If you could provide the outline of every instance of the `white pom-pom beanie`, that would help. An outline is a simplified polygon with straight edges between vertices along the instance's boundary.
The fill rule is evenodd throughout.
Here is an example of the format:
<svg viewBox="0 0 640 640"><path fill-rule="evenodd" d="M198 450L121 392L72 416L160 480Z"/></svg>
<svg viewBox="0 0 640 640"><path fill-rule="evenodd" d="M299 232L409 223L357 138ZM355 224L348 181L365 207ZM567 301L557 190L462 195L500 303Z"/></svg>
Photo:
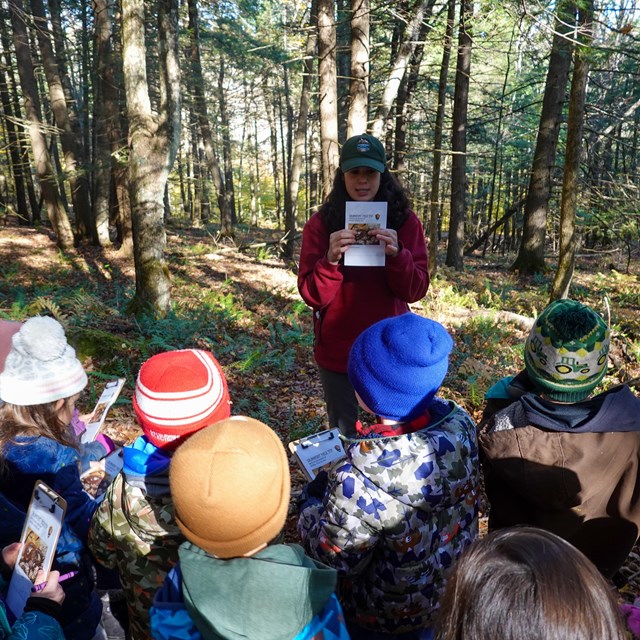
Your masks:
<svg viewBox="0 0 640 640"><path fill-rule="evenodd" d="M27 320L12 338L12 345L6 359L4 371L0 375L0 399L5 402L20 406L31 406L43 404L70 397L82 391L87 384L87 376L73 348L68 344L62 325L52 317L36 316Z"/></svg>

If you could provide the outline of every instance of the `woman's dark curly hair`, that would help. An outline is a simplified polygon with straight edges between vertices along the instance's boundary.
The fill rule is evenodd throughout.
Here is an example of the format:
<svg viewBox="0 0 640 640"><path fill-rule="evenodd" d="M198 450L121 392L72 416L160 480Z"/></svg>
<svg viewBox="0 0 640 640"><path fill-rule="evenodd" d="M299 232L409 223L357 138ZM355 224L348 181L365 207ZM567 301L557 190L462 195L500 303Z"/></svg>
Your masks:
<svg viewBox="0 0 640 640"><path fill-rule="evenodd" d="M386 167L385 171L381 174L380 187L373 201L384 201L388 202L387 221L387 227L396 230L402 227L408 216L411 205L408 193ZM330 234L345 227L345 202L350 199L346 191L343 171L338 167L335 175L332 189L319 210L319 214L325 223Z"/></svg>

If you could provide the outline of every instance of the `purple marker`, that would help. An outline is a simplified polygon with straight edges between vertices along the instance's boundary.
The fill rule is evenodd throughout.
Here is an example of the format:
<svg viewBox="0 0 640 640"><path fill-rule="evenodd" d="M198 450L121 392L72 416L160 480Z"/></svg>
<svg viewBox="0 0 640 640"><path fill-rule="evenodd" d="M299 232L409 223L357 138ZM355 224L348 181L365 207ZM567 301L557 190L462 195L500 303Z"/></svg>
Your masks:
<svg viewBox="0 0 640 640"><path fill-rule="evenodd" d="M58 578L58 582L60 583L71 578L75 576L80 572L77 571L72 571L62 575ZM46 587L47 583L46 581L44 582L33 586L31 590L33 592L40 592Z"/></svg>

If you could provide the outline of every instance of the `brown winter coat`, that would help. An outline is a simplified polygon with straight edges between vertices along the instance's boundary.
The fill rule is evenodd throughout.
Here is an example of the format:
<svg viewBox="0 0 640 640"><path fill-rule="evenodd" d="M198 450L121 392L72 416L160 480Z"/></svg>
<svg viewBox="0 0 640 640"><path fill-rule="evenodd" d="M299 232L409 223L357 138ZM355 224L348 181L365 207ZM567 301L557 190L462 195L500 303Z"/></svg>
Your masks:
<svg viewBox="0 0 640 640"><path fill-rule="evenodd" d="M627 388L624 393L615 394L622 402L608 402L607 419L618 417L628 423L637 422L636 430L596 432L551 431L531 425L519 400L488 419L488 429L479 436L487 496L491 505L489 528L494 529L519 524L537 526L556 533L573 544L589 557L605 576L610 577L620 568L637 539L640 528L640 430L640 401Z"/></svg>

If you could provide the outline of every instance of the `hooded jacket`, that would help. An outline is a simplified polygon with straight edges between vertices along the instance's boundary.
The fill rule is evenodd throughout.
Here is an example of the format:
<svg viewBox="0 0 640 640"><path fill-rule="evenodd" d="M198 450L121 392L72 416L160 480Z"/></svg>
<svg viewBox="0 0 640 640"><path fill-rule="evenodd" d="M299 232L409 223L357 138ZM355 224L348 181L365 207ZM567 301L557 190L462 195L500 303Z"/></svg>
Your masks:
<svg viewBox="0 0 640 640"><path fill-rule="evenodd" d="M479 437L487 497L490 503L489 529L493 529L520 524L537 526L556 533L585 553L606 577L610 577L621 567L636 541L640 527L640 496L637 490L640 468L640 401L627 386L619 386L585 401L569 404L549 402L532 393L524 393L505 408L488 417Z"/></svg>
<svg viewBox="0 0 640 640"><path fill-rule="evenodd" d="M178 547L185 540L175 521L173 503L170 496L168 475L170 456L153 445L144 436L140 436L133 444L123 449L124 459L123 469L110 486L92 522L89 538L89 546L97 561L104 566L111 569L117 568L126 597L129 611L132 640L146 640L150 639L149 622L149 612L156 590L161 586L166 575L178 561Z"/></svg>
<svg viewBox="0 0 640 640"><path fill-rule="evenodd" d="M27 610L11 625L9 621L9 612L3 597L0 595L0 640L66 640L62 629L55 618L39 610Z"/></svg>
<svg viewBox="0 0 640 640"><path fill-rule="evenodd" d="M368 436L356 439L345 439L347 460L329 472L329 481L323 501L307 502L300 513L298 528L306 550L313 557L338 570L341 581L339 595L346 617L364 628L385 633L400 633L430 627L444 588L449 569L461 553L477 536L478 527L477 480L478 466L475 425L469 416L455 403L436 399L429 405L430 421L426 427L412 433L392 436Z"/></svg>
<svg viewBox="0 0 640 640"><path fill-rule="evenodd" d="M311 640L320 636L326 640L349 640L340 606L334 594L336 575L334 571L308 558L299 545L270 545L252 556L227 559L217 559L190 542L185 542L179 549L180 563L167 578L162 589L157 593L151 613L152 637L156 640L245 640L249 637L264 640Z"/></svg>

